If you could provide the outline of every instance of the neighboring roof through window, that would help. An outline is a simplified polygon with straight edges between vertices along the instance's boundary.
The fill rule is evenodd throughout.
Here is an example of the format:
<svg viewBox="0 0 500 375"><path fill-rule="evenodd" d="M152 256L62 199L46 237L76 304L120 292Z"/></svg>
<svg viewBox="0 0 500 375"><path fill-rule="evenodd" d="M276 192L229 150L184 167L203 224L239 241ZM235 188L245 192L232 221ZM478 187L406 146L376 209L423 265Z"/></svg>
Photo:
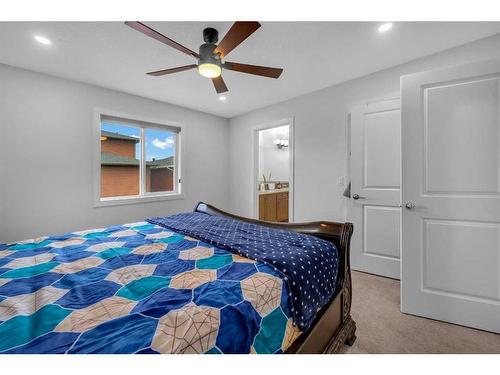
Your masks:
<svg viewBox="0 0 500 375"><path fill-rule="evenodd" d="M134 166L139 166L139 161L138 159L122 156L107 152L101 152L101 165L111 165ZM150 161L146 161L146 166L154 168L169 167L174 167L174 160L173 156L162 159L154 160Z"/></svg>
<svg viewBox="0 0 500 375"><path fill-rule="evenodd" d="M103 137L115 139L119 139L124 140L133 141L136 143L138 143L139 142L139 138L137 138L130 136L125 135L117 133L110 132L101 130L101 137Z"/></svg>

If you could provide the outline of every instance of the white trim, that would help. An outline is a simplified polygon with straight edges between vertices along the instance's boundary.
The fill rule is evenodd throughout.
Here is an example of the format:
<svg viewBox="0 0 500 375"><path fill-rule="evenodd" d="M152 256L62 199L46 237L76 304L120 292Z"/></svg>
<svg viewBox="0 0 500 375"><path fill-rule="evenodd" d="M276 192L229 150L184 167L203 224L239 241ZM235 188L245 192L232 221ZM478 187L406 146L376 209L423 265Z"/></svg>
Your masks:
<svg viewBox="0 0 500 375"><path fill-rule="evenodd" d="M184 198L183 192L183 188L182 188L184 181L183 179L185 175L183 167L183 161L185 156L184 152L184 148L182 144L182 138L185 137L185 132L186 130L181 127L181 131L175 134L175 138L176 136L175 143L175 159L177 164L177 168L174 168L174 172L173 177L176 182L177 186L177 193L180 197Z"/></svg>
<svg viewBox="0 0 500 375"><path fill-rule="evenodd" d="M351 120L351 111L346 116L345 132L346 152L345 168L344 179L344 193L351 180ZM350 213L351 215L350 199L341 195L346 199L346 203L344 206L344 221L348 221Z"/></svg>
<svg viewBox="0 0 500 375"><path fill-rule="evenodd" d="M179 181L184 174L182 163L185 148L181 146L181 134L185 133L185 127L181 124L177 122L146 118L140 115L124 113L96 107L93 111L94 122L92 136L93 151L92 155L93 207L101 207L130 204L145 203L168 200L184 199L184 195L182 189L183 180ZM101 118L104 117L112 117L129 121L130 125L141 126L163 130L175 131L175 151L174 162L178 165L174 170L174 192L146 193L145 179L143 175L145 172L145 145L141 145L140 188L140 196L125 196L101 198L101 144L100 140L101 130ZM144 131L141 127L141 140L144 139Z"/></svg>
<svg viewBox="0 0 500 375"><path fill-rule="evenodd" d="M258 190L258 177L259 173L258 169L259 163L259 131L278 127L288 125L289 127L289 216L289 222L294 222L294 181L295 159L295 124L294 117L291 117L262 124L252 127L253 139L253 159L252 188L252 203L253 210L252 214L253 218L258 219L258 205L259 201Z"/></svg>
<svg viewBox="0 0 500 375"><path fill-rule="evenodd" d="M169 122L150 119L146 119L142 117L134 115L123 117L125 114L117 114L113 111L114 114L112 115L107 111L101 113L101 118L107 120L111 122L117 122L125 125L132 126L142 126L150 128L154 128L163 130L167 129L169 131L177 133L181 131L181 126L176 122Z"/></svg>
<svg viewBox="0 0 500 375"><path fill-rule="evenodd" d="M139 189L139 194L141 197L144 196L147 190L146 187L146 169L145 156L146 152L145 150L145 146L143 143L144 139L145 141L144 129L142 126L140 130L141 154L139 176L140 180L139 181L140 188ZM103 199L104 198L99 199L102 201ZM101 117L101 121L102 123L102 119Z"/></svg>
<svg viewBox="0 0 500 375"><path fill-rule="evenodd" d="M157 195L133 196L124 196L116 197L100 198L98 203L94 204L95 207L104 207L111 206L132 204L143 203L147 203L160 201L175 200L184 199L184 195L177 193L165 193ZM149 194L154 194L153 192Z"/></svg>

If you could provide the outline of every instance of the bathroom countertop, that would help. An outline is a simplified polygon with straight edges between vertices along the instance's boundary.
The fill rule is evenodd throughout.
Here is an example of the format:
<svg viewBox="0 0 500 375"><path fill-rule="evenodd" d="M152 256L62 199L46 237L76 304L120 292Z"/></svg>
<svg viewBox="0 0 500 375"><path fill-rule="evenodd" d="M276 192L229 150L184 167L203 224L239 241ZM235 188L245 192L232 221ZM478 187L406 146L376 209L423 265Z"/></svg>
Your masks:
<svg viewBox="0 0 500 375"><path fill-rule="evenodd" d="M259 195L271 194L278 193L284 193L289 191L289 189L287 188L280 188L282 189L265 190L263 190L259 191Z"/></svg>

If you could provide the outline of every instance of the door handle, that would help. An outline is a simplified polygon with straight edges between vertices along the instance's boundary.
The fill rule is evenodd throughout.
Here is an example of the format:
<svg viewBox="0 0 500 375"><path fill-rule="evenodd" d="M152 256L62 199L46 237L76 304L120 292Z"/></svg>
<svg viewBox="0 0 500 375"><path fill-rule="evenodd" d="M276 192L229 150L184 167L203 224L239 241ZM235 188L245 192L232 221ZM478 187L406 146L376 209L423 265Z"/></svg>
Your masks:
<svg viewBox="0 0 500 375"><path fill-rule="evenodd" d="M415 208L415 204L413 202L407 201L408 202L404 202L404 203L398 206L403 207L410 210L411 209Z"/></svg>
<svg viewBox="0 0 500 375"><path fill-rule="evenodd" d="M365 197L360 196L357 194L353 194L352 198L355 200L361 199L365 199Z"/></svg>

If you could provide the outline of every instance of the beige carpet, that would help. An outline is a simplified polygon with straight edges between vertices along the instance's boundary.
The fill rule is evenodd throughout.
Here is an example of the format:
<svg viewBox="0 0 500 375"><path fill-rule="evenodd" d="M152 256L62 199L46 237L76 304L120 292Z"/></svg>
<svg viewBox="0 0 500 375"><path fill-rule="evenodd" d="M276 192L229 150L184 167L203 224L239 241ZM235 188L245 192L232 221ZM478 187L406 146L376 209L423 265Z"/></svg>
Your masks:
<svg viewBox="0 0 500 375"><path fill-rule="evenodd" d="M424 318L400 313L400 285L399 281L358 272L353 272L353 297L352 316L357 325L357 339L352 347L344 346L344 353L467 353L500 353L500 335Z"/></svg>

